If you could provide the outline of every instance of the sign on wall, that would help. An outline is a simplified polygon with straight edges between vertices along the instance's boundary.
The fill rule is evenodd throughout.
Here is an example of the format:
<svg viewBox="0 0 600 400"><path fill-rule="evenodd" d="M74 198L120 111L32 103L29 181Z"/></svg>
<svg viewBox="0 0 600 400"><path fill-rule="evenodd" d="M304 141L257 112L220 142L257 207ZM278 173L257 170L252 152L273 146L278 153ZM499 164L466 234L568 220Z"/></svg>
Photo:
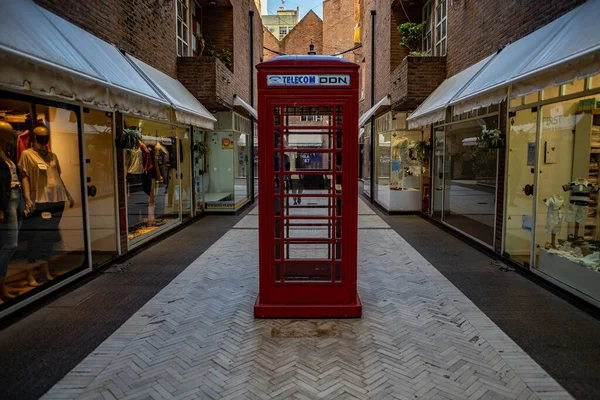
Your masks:
<svg viewBox="0 0 600 400"><path fill-rule="evenodd" d="M350 75L267 75L267 85L270 86L350 86Z"/></svg>

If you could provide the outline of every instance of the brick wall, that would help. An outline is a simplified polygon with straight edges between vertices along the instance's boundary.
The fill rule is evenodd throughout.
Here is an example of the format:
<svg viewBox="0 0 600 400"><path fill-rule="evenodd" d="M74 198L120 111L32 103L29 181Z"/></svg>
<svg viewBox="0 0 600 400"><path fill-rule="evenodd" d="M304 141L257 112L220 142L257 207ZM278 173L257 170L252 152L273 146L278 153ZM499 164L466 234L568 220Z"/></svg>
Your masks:
<svg viewBox="0 0 600 400"><path fill-rule="evenodd" d="M283 53L290 54L307 54L309 50L309 43L313 42L317 54L323 54L323 22L313 11L309 11L301 21L296 25L292 31L285 36L281 42L281 47Z"/></svg>
<svg viewBox="0 0 600 400"><path fill-rule="evenodd" d="M413 110L427 98L444 80L446 76L446 65L445 57L414 57L410 56L404 58L401 64L392 72L391 79L391 91L392 109L400 111L406 111Z"/></svg>
<svg viewBox="0 0 600 400"><path fill-rule="evenodd" d="M323 2L323 54L330 55L350 49L354 46L354 28L355 6L356 0L327 0ZM354 54L350 52L343 55L347 60L354 61Z"/></svg>
<svg viewBox="0 0 600 400"><path fill-rule="evenodd" d="M211 7L202 7L202 34L206 42L206 48L202 55L209 56L208 50L211 46L219 53L228 51L234 54L234 36L233 13L233 7L229 6L215 6ZM235 66L232 66L232 71Z"/></svg>
<svg viewBox="0 0 600 400"><path fill-rule="evenodd" d="M263 38L264 42L263 55L264 62L265 61L278 56L280 54L267 50L267 48L275 51L282 52L281 47L280 49L281 43L263 24Z"/></svg>
<svg viewBox="0 0 600 400"><path fill-rule="evenodd" d="M173 77L176 77L176 19L175 0L167 2L151 0L104 0L100 2L96 0L34 0L41 6L108 42L113 43L127 52Z"/></svg>
<svg viewBox="0 0 600 400"><path fill-rule="evenodd" d="M257 73L254 67L256 64L260 63L263 57L263 37L262 22L260 16L260 10L257 10L255 5L254 0L238 0L233 3L233 24L234 28L233 33L233 49L234 63L233 70L235 71L234 88L234 93L249 103L252 101L250 94L250 41L249 37L250 31L250 22L249 11L254 9L253 26L253 48L254 58L252 62L252 67L254 79L254 104L256 107L257 101L257 94L256 85Z"/></svg>
<svg viewBox="0 0 600 400"><path fill-rule="evenodd" d="M179 81L211 112L228 110L233 108L233 98L236 89L235 80L237 79L242 80L240 76L235 76L221 61L214 57L204 56L199 57L181 57L177 58L178 76ZM249 79L245 81L249 83Z"/></svg>
<svg viewBox="0 0 600 400"><path fill-rule="evenodd" d="M453 75L491 54L507 44L511 43L549 23L579 5L583 4L585 0L482 0L475 1L463 0L455 0L448 5L448 32L447 59L448 76Z"/></svg>

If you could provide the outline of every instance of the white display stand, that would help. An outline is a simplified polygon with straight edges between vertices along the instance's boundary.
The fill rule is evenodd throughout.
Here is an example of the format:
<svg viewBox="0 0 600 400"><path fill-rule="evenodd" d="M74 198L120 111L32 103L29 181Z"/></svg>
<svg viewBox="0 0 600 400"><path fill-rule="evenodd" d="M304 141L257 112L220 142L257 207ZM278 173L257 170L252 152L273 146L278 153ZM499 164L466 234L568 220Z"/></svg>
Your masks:
<svg viewBox="0 0 600 400"><path fill-rule="evenodd" d="M421 194L420 190L404 189L406 190L390 190L390 198L389 211L392 212L397 211L406 212L421 211Z"/></svg>
<svg viewBox="0 0 600 400"><path fill-rule="evenodd" d="M572 261L559 255L551 253L544 249L540 249L539 262L539 270L549 275L555 279L591 297L596 299L600 298L600 272L590 270L585 266Z"/></svg>

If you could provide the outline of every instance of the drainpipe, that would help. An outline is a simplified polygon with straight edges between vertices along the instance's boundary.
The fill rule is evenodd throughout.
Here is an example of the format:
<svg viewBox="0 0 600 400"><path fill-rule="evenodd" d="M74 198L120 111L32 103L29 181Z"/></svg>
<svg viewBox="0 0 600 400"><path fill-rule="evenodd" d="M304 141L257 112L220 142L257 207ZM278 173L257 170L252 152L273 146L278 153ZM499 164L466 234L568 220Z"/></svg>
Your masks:
<svg viewBox="0 0 600 400"><path fill-rule="evenodd" d="M249 153L248 168L250 183L249 191L251 204L255 202L254 183L255 176L254 175L254 116L250 115L250 123ZM254 63L253 65L254 52L253 48L254 42L253 38L254 24L253 25L254 10L250 10L249 15L250 54L250 78L249 82L250 94L250 105L254 108L254 97L253 93L254 89Z"/></svg>
<svg viewBox="0 0 600 400"><path fill-rule="evenodd" d="M371 86L371 107L375 107L375 22L376 10L371 10ZM370 158L371 162L370 177L371 182L369 195L371 204L374 202L375 174L375 165L377 165L375 161L375 118L373 114L370 124L371 128L370 147Z"/></svg>

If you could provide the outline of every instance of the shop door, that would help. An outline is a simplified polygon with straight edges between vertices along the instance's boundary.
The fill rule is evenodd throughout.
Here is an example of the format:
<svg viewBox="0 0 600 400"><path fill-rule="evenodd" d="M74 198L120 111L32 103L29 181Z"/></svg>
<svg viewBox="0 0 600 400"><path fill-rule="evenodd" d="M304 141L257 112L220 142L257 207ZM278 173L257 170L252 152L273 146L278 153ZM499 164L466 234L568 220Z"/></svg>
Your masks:
<svg viewBox="0 0 600 400"><path fill-rule="evenodd" d="M87 109L84 113L84 134L87 188L90 237L92 261L93 266L101 265L118 255L117 205L116 198L113 123L112 113Z"/></svg>
<svg viewBox="0 0 600 400"><path fill-rule="evenodd" d="M343 208L342 187L357 184L348 181L350 174L343 173L357 166L348 164L349 157L343 155L345 136L344 121L348 120L349 103L343 101L331 102L322 102L318 105L296 101L291 105L280 102L270 101L271 120L267 125L273 127L273 135L268 135L266 145L274 149L270 176L273 183L268 189L272 194L274 218L269 219L274 226L266 231L274 232L274 270L272 274L275 284L270 302L282 304L305 304L318 297L321 304L348 303L349 291L344 289L343 283L349 278L345 261L353 249L344 245L343 221L349 221L348 207Z"/></svg>
<svg viewBox="0 0 600 400"><path fill-rule="evenodd" d="M433 199L432 216L437 219L441 220L442 216L444 191L444 157L445 151L444 147L445 137L445 133L443 128L434 128L433 149L433 179L434 183L433 194Z"/></svg>
<svg viewBox="0 0 600 400"><path fill-rule="evenodd" d="M526 267L530 267L531 248L534 220L534 185L536 158L536 138L537 112L530 109L517 111L515 115L509 118L508 158L506 192L505 232L504 251L505 256Z"/></svg>

